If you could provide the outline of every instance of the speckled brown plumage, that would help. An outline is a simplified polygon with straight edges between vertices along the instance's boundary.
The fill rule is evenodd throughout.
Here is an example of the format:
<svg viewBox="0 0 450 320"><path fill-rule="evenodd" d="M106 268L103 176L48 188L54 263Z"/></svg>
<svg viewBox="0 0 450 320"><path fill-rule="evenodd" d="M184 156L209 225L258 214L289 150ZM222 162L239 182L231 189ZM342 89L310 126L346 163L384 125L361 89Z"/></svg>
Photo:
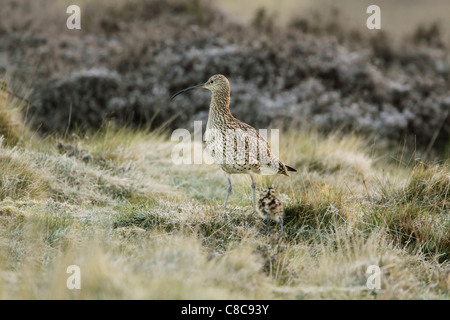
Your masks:
<svg viewBox="0 0 450 320"><path fill-rule="evenodd" d="M276 156L272 154L268 143L265 138L261 136L257 130L249 125L237 119L231 114L229 106L230 100L230 85L228 80L224 75L217 74L208 79L206 83L185 89L175 94L172 98L181 93L194 89L198 89L202 88L210 90L212 94L207 125L205 135L206 148L216 163L228 174L249 174L252 180L253 200L253 207L255 211L255 184L252 174L281 174L289 176L289 171L296 171L296 170L282 163ZM224 205L225 209L231 190L231 182L228 176L228 183L227 194Z"/></svg>
<svg viewBox="0 0 450 320"><path fill-rule="evenodd" d="M258 202L257 211L262 218L266 219L267 222L266 227L266 232L268 231L269 223L270 218L275 221L280 223L281 234L283 230L284 210L281 202L275 195L274 188L270 187L263 195Z"/></svg>

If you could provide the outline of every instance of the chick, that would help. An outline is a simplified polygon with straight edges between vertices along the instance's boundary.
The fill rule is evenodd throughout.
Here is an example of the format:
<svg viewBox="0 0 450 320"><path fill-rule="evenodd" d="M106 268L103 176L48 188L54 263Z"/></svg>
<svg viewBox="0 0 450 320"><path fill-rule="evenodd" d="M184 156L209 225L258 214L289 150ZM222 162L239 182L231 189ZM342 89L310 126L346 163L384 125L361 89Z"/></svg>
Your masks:
<svg viewBox="0 0 450 320"><path fill-rule="evenodd" d="M258 202L257 211L261 217L266 219L267 223L266 224L266 232L268 232L270 219L274 220L280 223L280 234L284 233L283 232L283 228L284 210L281 201L275 196L275 192L274 188L270 187L267 190L259 200Z"/></svg>

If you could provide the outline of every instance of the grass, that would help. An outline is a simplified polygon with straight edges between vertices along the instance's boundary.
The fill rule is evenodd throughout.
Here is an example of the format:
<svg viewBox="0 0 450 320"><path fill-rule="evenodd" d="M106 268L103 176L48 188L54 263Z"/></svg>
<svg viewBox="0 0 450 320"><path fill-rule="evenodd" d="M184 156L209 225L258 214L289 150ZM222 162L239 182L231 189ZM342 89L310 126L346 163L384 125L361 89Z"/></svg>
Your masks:
<svg viewBox="0 0 450 320"><path fill-rule="evenodd" d="M364 138L351 134L336 133L325 136L315 131L290 130L280 134L281 159L299 170L290 177L258 177L259 187L274 184L286 210L285 233L280 238L277 225L271 224L271 234L263 234L264 222L251 212L250 180L244 176L232 176L234 186L227 210L222 208L226 187L225 175L214 165L176 165L169 161L174 144L164 132L106 126L99 131L91 134L23 141L13 146L2 143L0 150L1 195L0 212L0 297L4 299L276 299L450 299L449 236L449 201L450 170L448 160L436 163L416 162L409 165L394 162L384 155L390 150L374 149ZM80 266L82 290L70 290L66 288L67 267L74 264ZM371 265L378 265L382 272L381 290L368 290L366 269Z"/></svg>

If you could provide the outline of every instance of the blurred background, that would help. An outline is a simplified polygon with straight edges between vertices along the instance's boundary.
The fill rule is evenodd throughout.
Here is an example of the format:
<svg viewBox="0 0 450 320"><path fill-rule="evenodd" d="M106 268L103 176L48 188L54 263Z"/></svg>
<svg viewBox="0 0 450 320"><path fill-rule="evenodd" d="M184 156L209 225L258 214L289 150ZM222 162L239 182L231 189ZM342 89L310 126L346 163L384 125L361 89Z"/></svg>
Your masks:
<svg viewBox="0 0 450 320"><path fill-rule="evenodd" d="M341 1L283 0L273 1L131 0L111 1L0 0L0 77L6 78L12 91L28 99L30 103L25 110L27 120L38 132L47 133L97 129L108 118L120 124L166 126L169 130L181 127L191 129L195 120L206 120L209 104L209 92L195 92L170 101L170 96L179 90L205 81L213 74L222 73L230 79L232 90L231 111L238 118L257 128L270 126L284 129L293 126L312 126L324 132L338 130L355 132L429 155L448 158L450 142L450 88L449 23L450 2L443 0L419 0L375 1L381 8L381 30L370 30L366 28L367 8L373 1L349 0ZM73 3L81 7L81 30L68 30L66 8Z"/></svg>

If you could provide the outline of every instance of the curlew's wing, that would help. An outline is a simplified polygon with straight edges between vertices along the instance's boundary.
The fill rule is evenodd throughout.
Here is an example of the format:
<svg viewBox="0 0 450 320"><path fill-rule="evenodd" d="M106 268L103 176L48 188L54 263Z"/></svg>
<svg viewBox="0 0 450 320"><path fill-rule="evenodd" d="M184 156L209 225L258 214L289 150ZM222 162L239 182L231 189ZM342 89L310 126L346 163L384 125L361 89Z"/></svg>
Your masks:
<svg viewBox="0 0 450 320"><path fill-rule="evenodd" d="M252 166L253 170L254 171L264 175L282 174L289 176L287 167L277 158L271 152L269 144L265 138L253 127L243 122L236 119L233 124L235 130L243 133L236 134L236 139L240 145L245 145L245 149L244 151L245 157Z"/></svg>

